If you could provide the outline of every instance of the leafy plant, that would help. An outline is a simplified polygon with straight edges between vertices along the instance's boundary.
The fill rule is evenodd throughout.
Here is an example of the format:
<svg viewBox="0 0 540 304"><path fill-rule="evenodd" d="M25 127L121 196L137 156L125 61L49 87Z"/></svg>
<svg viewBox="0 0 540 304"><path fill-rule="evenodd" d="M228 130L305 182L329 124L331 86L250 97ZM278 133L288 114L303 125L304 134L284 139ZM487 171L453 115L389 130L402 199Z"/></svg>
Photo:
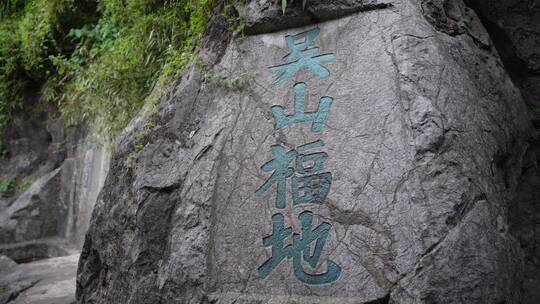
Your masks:
<svg viewBox="0 0 540 304"><path fill-rule="evenodd" d="M17 22L12 20L0 20L0 128L4 127L10 120L14 112L21 109L23 104L23 93L28 83L26 72L22 67L22 63L21 42L17 33Z"/></svg>
<svg viewBox="0 0 540 304"><path fill-rule="evenodd" d="M186 63L193 59L193 51L205 30L210 11L214 4L214 0L188 0L166 1L135 0L127 1L125 6L120 0L106 0L101 3L104 16L96 26L73 30L70 37L78 41L77 48L71 58L57 57L53 60L58 71L58 77L50 82L55 89L49 90L51 98L59 101L60 111L69 123L74 124L82 120L97 121L103 132L113 137L121 131L130 120L148 100L151 92L155 89L156 81L160 80L162 85L180 76Z"/></svg>
<svg viewBox="0 0 540 304"><path fill-rule="evenodd" d="M15 13L20 11L24 8L25 4L25 0L5 0L1 2L0 3L0 18L7 17Z"/></svg>
<svg viewBox="0 0 540 304"><path fill-rule="evenodd" d="M159 81L161 87L182 74L184 66L194 58L193 53L199 45L209 19L217 0L14 0L5 0L0 7L0 128L6 125L17 111L26 110L36 105L29 103L26 95L40 96L40 103L57 107L68 124L76 124L82 121L94 122L111 138L115 137L144 104L155 98L150 96Z"/></svg>
<svg viewBox="0 0 540 304"><path fill-rule="evenodd" d="M4 196L8 197L12 195L14 193L15 187L15 179L12 177L7 177L0 180L0 193Z"/></svg>
<svg viewBox="0 0 540 304"><path fill-rule="evenodd" d="M105 52L111 50L114 46L114 42L118 35L119 28L112 19L104 17L106 18L101 18L95 26L85 25L81 28L75 29L71 29L67 36L68 38L78 42L77 46L71 56L71 60L75 63L81 65L88 63L95 59Z"/></svg>
<svg viewBox="0 0 540 304"><path fill-rule="evenodd" d="M41 86L51 75L55 74L55 69L48 58L52 55L70 54L74 46L69 39L65 39L67 31L71 28L81 26L87 23L95 22L97 16L95 0L4 0L0 6L0 129L8 124L16 112L24 110L28 110L35 106L34 98L28 98L28 96L35 96Z"/></svg>
<svg viewBox="0 0 540 304"><path fill-rule="evenodd" d="M472 27L473 18L469 15L465 15L462 19L462 22L465 27L469 29L473 28Z"/></svg>
<svg viewBox="0 0 540 304"><path fill-rule="evenodd" d="M19 183L17 187L18 191L22 193L23 192L25 191L33 184L34 180L30 178L23 178Z"/></svg>
<svg viewBox="0 0 540 304"><path fill-rule="evenodd" d="M210 81L216 83L222 87L234 91L240 90L246 86L248 82L249 74L247 73L242 73L237 76L233 76L229 74L221 73L222 72L215 73L208 70L203 70L205 78Z"/></svg>
<svg viewBox="0 0 540 304"><path fill-rule="evenodd" d="M4 294L8 292L10 289L8 285L0 285L0 294Z"/></svg>

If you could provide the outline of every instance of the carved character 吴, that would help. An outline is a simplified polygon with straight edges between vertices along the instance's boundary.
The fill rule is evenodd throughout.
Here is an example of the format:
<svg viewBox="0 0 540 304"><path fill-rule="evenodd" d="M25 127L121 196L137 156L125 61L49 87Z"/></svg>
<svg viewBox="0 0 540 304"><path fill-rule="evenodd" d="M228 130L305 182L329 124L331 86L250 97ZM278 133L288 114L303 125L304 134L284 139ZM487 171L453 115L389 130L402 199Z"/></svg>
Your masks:
<svg viewBox="0 0 540 304"><path fill-rule="evenodd" d="M319 47L314 46L314 41L321 31L317 26L316 28L292 36L290 35L285 36L286 44L290 52L287 56L284 57L285 64L270 67L271 71L279 75L273 82L274 85L281 85L294 76L299 70L306 68L322 79L327 78L330 74L327 68L322 65L325 63L329 63L335 60L335 56L332 54L327 54L319 55L320 50Z"/></svg>

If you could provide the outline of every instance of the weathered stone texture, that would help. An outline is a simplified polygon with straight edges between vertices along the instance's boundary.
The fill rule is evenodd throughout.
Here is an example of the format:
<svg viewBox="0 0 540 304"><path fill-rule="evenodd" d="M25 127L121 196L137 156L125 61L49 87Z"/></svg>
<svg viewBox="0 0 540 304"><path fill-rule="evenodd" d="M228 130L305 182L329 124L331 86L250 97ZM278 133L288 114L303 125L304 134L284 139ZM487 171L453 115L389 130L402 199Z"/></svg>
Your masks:
<svg viewBox="0 0 540 304"><path fill-rule="evenodd" d="M0 248L20 248L3 252L13 259L20 260L32 259L62 255L67 251L60 248L65 244L69 245L63 249L70 249L70 242L78 246L82 246L83 238L88 226L93 205L102 186L108 165L109 152L106 146L98 144L83 125L65 132L63 121L51 119L44 121L40 119L33 123L18 121L7 129L6 153L0 157L0 164L4 165L0 171L0 177L5 178L12 177L14 190L0 199ZM49 242L50 237L63 238L69 242ZM27 190L20 186L25 183L29 183Z"/></svg>
<svg viewBox="0 0 540 304"><path fill-rule="evenodd" d="M491 36L507 70L515 83L521 90L523 97L529 108L529 112L536 129L540 129L540 58L540 1L534 0L517 1L513 0L497 1L482 1L470 0L469 5L479 12ZM510 231L518 239L523 252L525 261L522 290L522 303L529 304L540 302L540 237L540 142L537 135L536 139L531 139L522 166L522 173L517 190L510 203Z"/></svg>
<svg viewBox="0 0 540 304"><path fill-rule="evenodd" d="M438 26L441 17L425 9L426 1L401 0L363 10L359 2L347 17L308 26L246 37L242 44L224 39L203 51L210 71L192 67L159 103L159 115L145 109L118 140L105 186L96 205L79 264L76 297L79 303L466 303L520 303L524 255L508 227L508 205L517 188L524 155L532 130L520 92L513 84L475 13L458 1L447 14L472 19L455 25L456 31ZM325 203L311 208L317 216L316 223L325 220L333 224L321 261L329 258L342 266L342 276L337 282L319 286L302 285L293 275L291 261L285 261L265 279L260 279L256 270L271 254L262 244L262 238L270 234L275 195L274 187L261 198L254 193L268 176L259 168L272 157L270 145L281 144L290 149L322 138L329 157L325 168L334 174L331 191ZM322 30L316 41L322 53L334 53L336 61L327 65L331 73L330 79L319 79L305 69L281 87L272 86L274 76L267 68L281 63L287 52L283 36L298 33L317 26ZM321 96L334 97L329 120L320 135L311 133L309 122L275 131L270 106L277 105L292 109L292 85L298 82L307 83L307 107L312 110ZM248 7L260 24L285 22L276 13L257 8L266 1L252 1ZM288 198L285 223L298 232L297 214L306 208L293 206ZM255 32L279 30L261 25ZM316 270L323 273L326 266L323 262Z"/></svg>
<svg viewBox="0 0 540 304"><path fill-rule="evenodd" d="M376 0L340 0L336 1L314 0L309 1L309 5L302 7L302 1L288 1L287 13L283 14L281 5L276 5L276 1L272 0L253 0L247 2L247 5L236 5L240 14L245 20L245 32L249 34L256 34L272 32L289 28L302 26L344 17L350 14L391 7L394 1Z"/></svg>
<svg viewBox="0 0 540 304"><path fill-rule="evenodd" d="M26 304L30 303L35 304L70 304L74 302L75 286L75 282L73 276L77 266L78 254L73 254L68 256L49 259L17 265L13 261L9 262L4 256L0 256L0 300L0 304ZM9 263L9 267L3 268L1 266Z"/></svg>
<svg viewBox="0 0 540 304"><path fill-rule="evenodd" d="M60 191L60 168L58 168L39 179L26 191L6 210L0 214L0 244L26 241L39 238L57 236L63 229L63 220L67 215L67 206L60 200L58 195Z"/></svg>

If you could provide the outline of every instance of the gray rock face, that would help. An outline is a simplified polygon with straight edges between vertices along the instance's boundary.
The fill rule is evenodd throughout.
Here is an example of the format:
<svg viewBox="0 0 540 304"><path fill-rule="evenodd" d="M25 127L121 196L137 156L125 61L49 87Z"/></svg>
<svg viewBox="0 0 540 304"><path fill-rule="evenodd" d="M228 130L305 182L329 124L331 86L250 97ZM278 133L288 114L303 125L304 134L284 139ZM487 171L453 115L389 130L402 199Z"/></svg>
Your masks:
<svg viewBox="0 0 540 304"><path fill-rule="evenodd" d="M61 175L61 185L60 198L67 204L67 215L64 219L65 229L61 231L60 236L65 238L72 242L79 247L82 247L84 236L89 227L90 217L99 192L103 185L108 170L110 155L110 151L106 142L95 138L86 132L79 132L75 138L69 138L68 141L72 143L67 152L66 158L62 164Z"/></svg>
<svg viewBox="0 0 540 304"><path fill-rule="evenodd" d="M60 168L58 168L34 182L30 188L25 192L5 211L0 214L0 244L26 241L39 238L56 236L63 228L62 226L67 215L67 206L59 199L60 185Z"/></svg>
<svg viewBox="0 0 540 304"><path fill-rule="evenodd" d="M0 268L2 271L5 270L10 269L16 266L18 264L8 257L4 255L0 255Z"/></svg>
<svg viewBox="0 0 540 304"><path fill-rule="evenodd" d="M487 1L469 0L471 6L477 10L481 14L488 29L496 42L498 51L504 62L506 67L516 84L521 87L524 98L531 108L536 110L531 112L536 126L540 126L540 112L536 111L540 106L540 101L538 97L540 93L540 1L535 0L515 1L517 0L494 1Z"/></svg>
<svg viewBox="0 0 540 304"><path fill-rule="evenodd" d="M23 263L42 259L68 255L77 253L77 248L64 239L60 238L43 238L29 241L0 245L0 255L6 256L19 263Z"/></svg>
<svg viewBox="0 0 540 304"><path fill-rule="evenodd" d="M509 38L518 58L520 58L531 71L540 73L540 37L537 35L540 34L540 3L536 0L529 0L519 1L515 0L493 1L487 1L469 0L470 4L478 10L490 21L496 26L503 30L505 35Z"/></svg>
<svg viewBox="0 0 540 304"><path fill-rule="evenodd" d="M13 122L3 130L2 139L0 146L0 180L3 184L11 180L11 186L3 189L0 198L0 213L9 207L23 191L20 186L24 182L32 182L49 173L60 165L65 156L64 151L61 146L63 139L63 125L61 121L51 119L47 120L46 114L39 117L27 117L27 113L21 113L20 116L14 118Z"/></svg>
<svg viewBox="0 0 540 304"><path fill-rule="evenodd" d="M29 119L25 117L18 117L13 125L8 128L2 139L3 144L0 148L0 177L2 183L8 178L12 179L12 190L0 196L0 304L8 303L35 304L72 304L75 299L75 280L78 256L82 241L97 194L102 186L108 165L108 151L105 146L98 145L82 127L65 130L61 120L48 120L44 117Z"/></svg>
<svg viewBox="0 0 540 304"><path fill-rule="evenodd" d="M400 0L327 22L246 37L240 46L224 39L210 45L202 52L212 70L202 72L192 67L160 102L158 116L144 110L118 140L108 176L96 206L82 252L77 277L77 302L82 303L459 303L521 303L524 258L518 242L509 231L509 202L516 194L527 144L533 133L521 94L512 82L475 13L458 0L451 7L428 1ZM324 171L332 174L328 195L314 204L293 204L294 197L322 187L329 179L296 189L287 177L284 208L276 208L276 185L259 195L255 194L273 173L265 169L277 150L274 145L280 145L287 151L325 154ZM320 53L336 56L324 64L330 76L321 79L309 69L301 69L281 85L273 84L277 76L268 68L282 64L289 52L284 37L316 29L321 31L313 40ZM322 96L334 98L320 132L313 132L312 117L277 130L273 112L282 107L287 115L294 115L295 87L302 82L306 85L305 111L315 111ZM288 24L272 9L264 10L265 1L252 1L248 6L253 32L274 31ZM318 258L314 241L303 247L294 247L264 276L259 270L268 260L279 255L283 245L300 244L315 227L325 227L331 226ZM299 276L300 270L316 276L330 270L332 263L339 266L339 276L320 285ZM278 225L281 213L284 226L293 228L280 246L268 238ZM309 230L300 223L308 212L314 216ZM302 152L300 146L322 140L325 146L313 147ZM337 2L326 7L328 17L333 9L350 2ZM290 163L297 177L302 170ZM285 24L265 28L272 22Z"/></svg>
<svg viewBox="0 0 540 304"><path fill-rule="evenodd" d="M288 28L303 26L315 23L344 17L350 14L391 7L393 1L375 0L343 0L335 1L313 0L309 1L309 5L302 7L302 1L290 1L286 10L287 14L283 14L281 5L276 5L276 1L272 0L255 0L248 1L247 5L237 5L237 9L245 20L245 32L248 34L256 34L272 32Z"/></svg>
<svg viewBox="0 0 540 304"><path fill-rule="evenodd" d="M33 136L22 134L18 140L10 139L9 155L4 155L1 162L11 162L1 172L0 176L9 175L18 177L13 179L15 191L0 201L0 247L10 248L8 256L18 260L30 260L36 258L63 255L70 246L67 242L59 242L68 246L59 246L50 242L47 238L56 237L65 239L77 246L82 246L82 239L88 227L91 211L104 181L108 165L109 153L106 146L101 145L82 128L64 133L64 125L60 120L47 122L47 132L37 132ZM14 143L18 141L32 143L32 145L20 147ZM25 180L30 184L26 190L19 187ZM31 158L32 162L25 164L24 159ZM50 137L49 142L41 137ZM10 155L18 150L19 155Z"/></svg>
<svg viewBox="0 0 540 304"><path fill-rule="evenodd" d="M480 13L486 26L492 37L505 66L516 85L520 87L523 96L529 108L533 123L536 129L540 129L540 89L540 2L535 0L521 1L507 0L503 1L469 1L472 7ZM524 255L524 266L522 303L532 304L540 302L540 269L540 235L539 231L540 215L540 142L537 136L536 140L531 140L529 147L524 157L525 161L522 167L522 175L515 195L510 202L511 206L509 214L510 231L518 239Z"/></svg>

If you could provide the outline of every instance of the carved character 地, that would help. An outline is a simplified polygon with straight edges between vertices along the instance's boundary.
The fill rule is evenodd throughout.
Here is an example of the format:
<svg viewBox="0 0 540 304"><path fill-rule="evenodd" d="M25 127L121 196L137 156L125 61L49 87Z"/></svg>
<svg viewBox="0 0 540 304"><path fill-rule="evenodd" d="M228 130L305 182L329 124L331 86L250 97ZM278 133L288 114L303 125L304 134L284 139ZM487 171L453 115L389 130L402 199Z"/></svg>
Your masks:
<svg viewBox="0 0 540 304"><path fill-rule="evenodd" d="M297 279L306 284L317 285L331 283L339 279L341 272L341 267L331 260L327 258L326 265L326 272L317 274L310 274L304 270L304 263L315 270L320 261L321 255L329 233L331 229L331 224L324 222L312 230L313 222L313 213L309 211L304 211L298 217L302 226L300 234L292 233L292 227L284 227L284 216L279 213L272 215L272 234L263 239L263 246L272 248L272 256L259 267L258 271L261 278L265 278L286 259L292 259L294 274ZM285 246L285 240L292 235L292 244Z"/></svg>

